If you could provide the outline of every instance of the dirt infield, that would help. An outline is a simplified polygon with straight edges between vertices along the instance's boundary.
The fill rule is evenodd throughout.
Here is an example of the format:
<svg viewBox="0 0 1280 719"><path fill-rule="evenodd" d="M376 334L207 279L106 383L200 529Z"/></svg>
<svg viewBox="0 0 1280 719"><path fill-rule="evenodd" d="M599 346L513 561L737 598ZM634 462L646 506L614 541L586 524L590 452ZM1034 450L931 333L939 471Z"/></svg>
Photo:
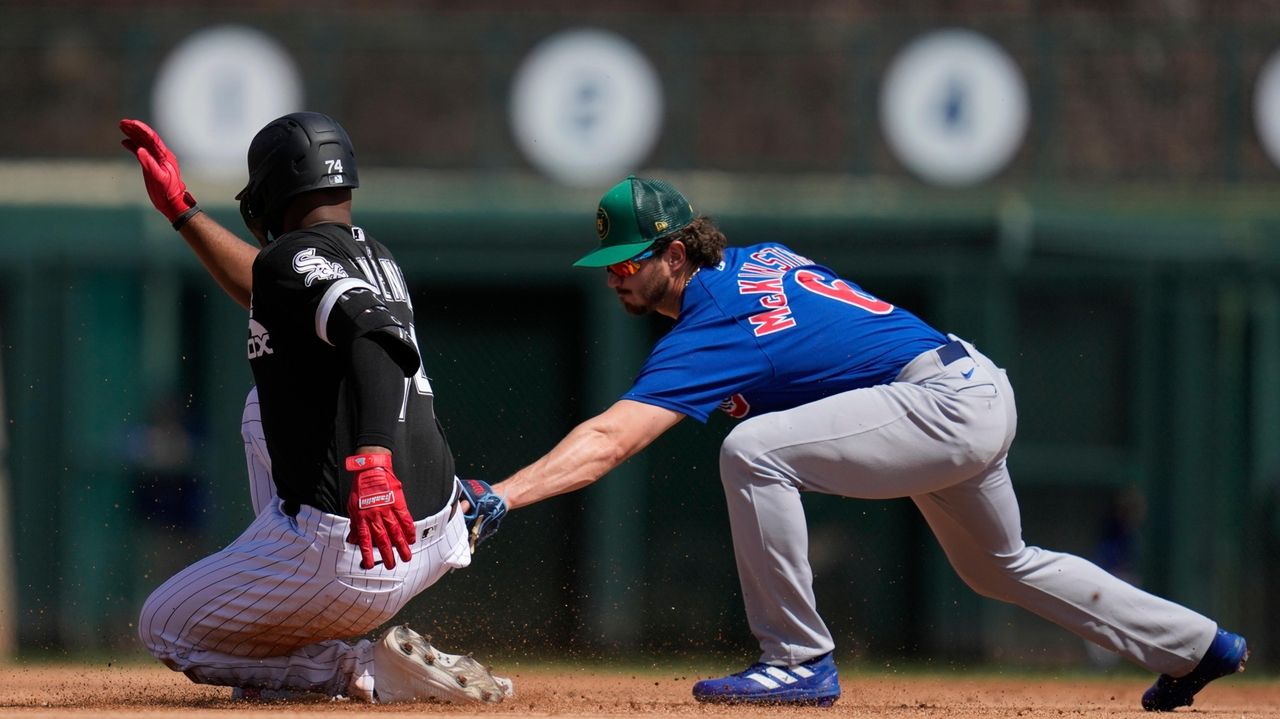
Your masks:
<svg viewBox="0 0 1280 719"><path fill-rule="evenodd" d="M537 669L512 671L517 697L499 706L478 708L431 704L381 706L325 700L265 703L232 701L229 689L193 685L180 675L153 665L95 666L14 665L0 668L0 716L29 717L99 716L114 719L125 717L311 717L317 715L376 715L380 717L622 717L635 715L697 717L949 717L1014 717L1026 719L1092 716L1152 718L1136 704L1145 682L1139 677L1057 679L1050 676L1013 678L997 676L872 674L854 671L842 674L843 698L830 710L726 707L695 704L688 687L699 677L650 670L640 673ZM1203 691L1195 707L1177 713L1218 717L1280 717L1280 680L1239 677L1218 682Z"/></svg>

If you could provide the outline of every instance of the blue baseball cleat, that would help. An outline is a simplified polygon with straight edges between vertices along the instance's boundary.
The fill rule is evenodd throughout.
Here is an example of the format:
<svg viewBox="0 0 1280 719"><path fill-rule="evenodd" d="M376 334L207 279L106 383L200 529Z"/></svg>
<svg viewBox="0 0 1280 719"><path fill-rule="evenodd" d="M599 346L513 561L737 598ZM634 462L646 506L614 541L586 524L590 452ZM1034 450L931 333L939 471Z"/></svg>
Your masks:
<svg viewBox="0 0 1280 719"><path fill-rule="evenodd" d="M693 686L693 696L700 702L735 704L740 703L814 705L824 707L831 706L841 695L837 670L830 652L820 657L797 665L779 666L757 662L741 672L724 677L699 681Z"/></svg>
<svg viewBox="0 0 1280 719"><path fill-rule="evenodd" d="M1195 669L1185 676L1176 678L1165 674L1160 675L1155 682L1143 695L1141 704L1146 711L1171 711L1178 707L1192 705L1194 696L1212 680L1244 670L1249 653L1245 639L1233 633L1219 629L1207 652Z"/></svg>

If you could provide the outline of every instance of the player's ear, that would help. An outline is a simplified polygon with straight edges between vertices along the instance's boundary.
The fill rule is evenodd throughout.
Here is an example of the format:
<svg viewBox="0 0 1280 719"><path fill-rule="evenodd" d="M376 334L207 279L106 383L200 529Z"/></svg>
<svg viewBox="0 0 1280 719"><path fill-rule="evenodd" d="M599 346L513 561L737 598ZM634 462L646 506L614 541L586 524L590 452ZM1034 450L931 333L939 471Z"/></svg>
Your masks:
<svg viewBox="0 0 1280 719"><path fill-rule="evenodd" d="M670 243L664 255L672 269L677 270L684 266L687 259L686 248L684 244L681 240L675 240Z"/></svg>

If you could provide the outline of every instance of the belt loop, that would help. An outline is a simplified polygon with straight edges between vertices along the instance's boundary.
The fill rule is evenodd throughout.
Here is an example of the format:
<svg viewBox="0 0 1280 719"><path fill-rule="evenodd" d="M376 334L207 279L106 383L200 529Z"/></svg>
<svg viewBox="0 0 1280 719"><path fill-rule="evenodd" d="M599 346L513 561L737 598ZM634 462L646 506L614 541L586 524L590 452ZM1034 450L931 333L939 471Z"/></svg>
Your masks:
<svg viewBox="0 0 1280 719"><path fill-rule="evenodd" d="M936 349L936 352L942 365L946 366L961 358L969 356L968 352L963 343L957 340L954 340Z"/></svg>
<svg viewBox="0 0 1280 719"><path fill-rule="evenodd" d="M451 520L456 513L459 506L462 495L460 480L455 476L453 496L450 502L450 511L448 520Z"/></svg>

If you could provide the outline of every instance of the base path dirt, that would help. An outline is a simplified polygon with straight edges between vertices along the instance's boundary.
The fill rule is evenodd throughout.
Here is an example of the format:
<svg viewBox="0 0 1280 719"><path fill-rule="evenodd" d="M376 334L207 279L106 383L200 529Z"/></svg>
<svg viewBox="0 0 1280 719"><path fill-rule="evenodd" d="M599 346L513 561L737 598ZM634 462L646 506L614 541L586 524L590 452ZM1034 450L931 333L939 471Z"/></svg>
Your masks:
<svg viewBox="0 0 1280 719"><path fill-rule="evenodd" d="M855 671L842 673L843 698L831 709L701 705L692 700L689 687L698 677L674 672L529 668L508 672L516 682L517 696L498 706L458 706L426 703L376 706L355 702L318 699L287 702L232 701L229 689L191 684L185 677L157 665L87 666L17 664L0 667L0 717L149 717L180 716L186 719L333 715L395 717L629 717L634 715L696 717L842 717L921 718L1015 717L1021 719L1077 717L1152 717L1137 705L1146 680L1132 675L1107 678L1010 677L997 675L872 673ZM1208 717L1280 717L1280 680L1242 676L1215 682L1200 694L1194 707L1174 714Z"/></svg>

